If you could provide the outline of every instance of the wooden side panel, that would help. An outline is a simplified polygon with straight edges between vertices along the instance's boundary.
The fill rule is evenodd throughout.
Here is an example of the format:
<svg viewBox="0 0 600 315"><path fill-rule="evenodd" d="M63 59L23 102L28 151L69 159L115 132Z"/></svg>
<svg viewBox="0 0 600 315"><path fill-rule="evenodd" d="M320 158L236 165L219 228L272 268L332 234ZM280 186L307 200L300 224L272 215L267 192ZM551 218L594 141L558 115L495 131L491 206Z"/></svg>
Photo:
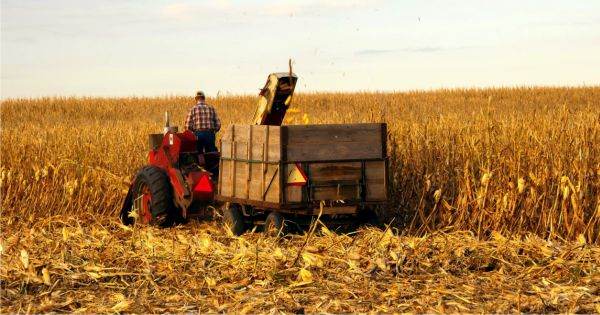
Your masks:
<svg viewBox="0 0 600 315"><path fill-rule="evenodd" d="M386 168L386 161L370 161L365 163L366 191L366 201L382 201L386 200L387 182L385 166Z"/></svg>
<svg viewBox="0 0 600 315"><path fill-rule="evenodd" d="M331 160L371 159L384 157L384 140L385 124L371 123L373 124L347 124L325 125L296 125L284 126L286 135L284 144L286 161L308 161Z"/></svg>
<svg viewBox="0 0 600 315"><path fill-rule="evenodd" d="M222 158L220 174L219 195L238 198L245 200L264 201L279 203L280 191L280 181L278 166L281 154L280 126L232 125L227 128L221 139L221 154ZM276 162L270 164L263 162Z"/></svg>
<svg viewBox="0 0 600 315"><path fill-rule="evenodd" d="M362 179L361 162L343 160L377 159L385 157L385 124L353 124L343 125L272 126L238 125L228 127L222 137L220 149L222 156L219 187L219 194L225 197L230 197L260 202L282 203L281 196L285 196L285 202L296 203L304 201L303 186L285 186L286 173L278 168L283 157L288 161L314 161L309 164L308 174L313 185L312 195L314 200L360 200L358 183ZM365 171L366 201L386 201L386 161L365 161ZM314 162L323 160L337 160L337 162Z"/></svg>

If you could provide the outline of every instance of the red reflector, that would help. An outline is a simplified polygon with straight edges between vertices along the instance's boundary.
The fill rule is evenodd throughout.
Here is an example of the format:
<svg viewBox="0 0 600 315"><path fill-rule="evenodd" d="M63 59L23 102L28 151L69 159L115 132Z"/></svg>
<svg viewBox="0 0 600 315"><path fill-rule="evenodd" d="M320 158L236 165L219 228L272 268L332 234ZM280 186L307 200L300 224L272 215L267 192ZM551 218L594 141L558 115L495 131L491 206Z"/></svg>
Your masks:
<svg viewBox="0 0 600 315"><path fill-rule="evenodd" d="M203 175L195 186L194 189L195 192L208 193L212 193L213 191L213 186L210 180L208 175Z"/></svg>

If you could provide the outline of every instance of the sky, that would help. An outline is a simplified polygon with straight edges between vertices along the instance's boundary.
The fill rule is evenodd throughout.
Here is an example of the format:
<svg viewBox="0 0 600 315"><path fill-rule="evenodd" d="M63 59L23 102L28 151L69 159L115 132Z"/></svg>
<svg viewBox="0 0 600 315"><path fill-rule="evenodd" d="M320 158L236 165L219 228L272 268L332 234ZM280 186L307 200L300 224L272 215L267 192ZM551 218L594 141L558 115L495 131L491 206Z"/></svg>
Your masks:
<svg viewBox="0 0 600 315"><path fill-rule="evenodd" d="M292 58L294 71L299 77L297 92L330 91L401 91L423 89L545 85L574 86L600 85L600 1L592 0L567 1L541 0L470 1L385 0L271 1L157 1L1 0L1 81L0 94L3 99L46 96L142 96L193 95L196 90L203 90L210 96L229 94L256 94L270 72L288 71L288 59Z"/></svg>

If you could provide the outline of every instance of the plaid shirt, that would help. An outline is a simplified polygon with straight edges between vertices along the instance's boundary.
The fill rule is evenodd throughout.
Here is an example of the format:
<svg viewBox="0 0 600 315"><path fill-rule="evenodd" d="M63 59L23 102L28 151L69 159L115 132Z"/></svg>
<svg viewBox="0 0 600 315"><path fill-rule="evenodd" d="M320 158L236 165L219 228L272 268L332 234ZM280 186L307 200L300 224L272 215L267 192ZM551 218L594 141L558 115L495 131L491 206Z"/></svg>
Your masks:
<svg viewBox="0 0 600 315"><path fill-rule="evenodd" d="M216 112L213 107L202 102L198 102L191 110L187 116L185 121L185 125L186 129L193 131L200 130L204 130L208 129L216 132L220 130L221 124Z"/></svg>

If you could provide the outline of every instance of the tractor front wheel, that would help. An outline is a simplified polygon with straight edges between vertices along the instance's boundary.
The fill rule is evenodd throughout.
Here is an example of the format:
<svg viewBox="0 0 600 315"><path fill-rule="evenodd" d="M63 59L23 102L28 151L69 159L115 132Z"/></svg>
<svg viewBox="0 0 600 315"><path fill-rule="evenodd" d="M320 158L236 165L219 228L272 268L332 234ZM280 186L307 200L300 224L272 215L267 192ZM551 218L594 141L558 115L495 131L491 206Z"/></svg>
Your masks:
<svg viewBox="0 0 600 315"><path fill-rule="evenodd" d="M168 226L176 222L176 208L173 201L171 184L167 175L162 169L152 166L146 166L141 169L136 176L133 188L133 208L131 216L133 216L136 224L146 225L151 224L151 225Z"/></svg>
<svg viewBox="0 0 600 315"><path fill-rule="evenodd" d="M244 216L242 212L240 204L235 204L226 204L223 209L223 219L226 226L234 235L238 236L243 234L246 229L246 225L244 220Z"/></svg>

